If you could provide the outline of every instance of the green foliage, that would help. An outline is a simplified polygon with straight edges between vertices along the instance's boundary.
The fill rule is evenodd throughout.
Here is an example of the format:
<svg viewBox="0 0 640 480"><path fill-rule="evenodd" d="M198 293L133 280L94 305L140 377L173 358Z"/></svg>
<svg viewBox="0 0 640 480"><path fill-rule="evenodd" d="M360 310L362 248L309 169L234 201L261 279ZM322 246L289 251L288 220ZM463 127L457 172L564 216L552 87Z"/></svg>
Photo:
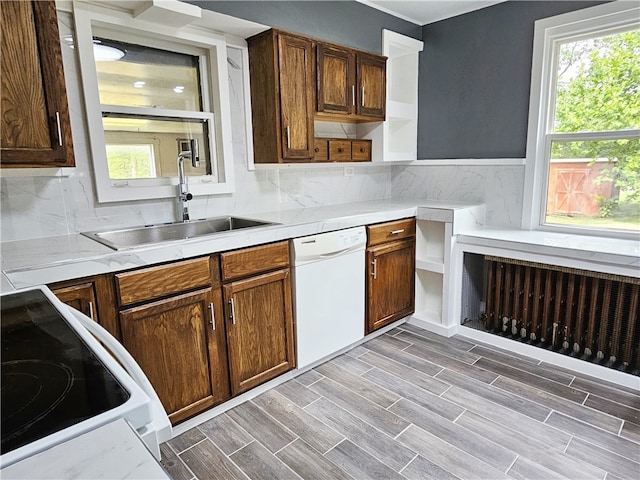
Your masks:
<svg viewBox="0 0 640 480"><path fill-rule="evenodd" d="M561 133L640 129L640 29L590 40L585 40L563 45L560 51L559 72L555 113L554 131ZM605 168L598 182L612 181L615 187L624 192L626 201L640 201L640 139L622 139L601 141L555 142L552 147L552 158L570 158L607 159L611 168Z"/></svg>
<svg viewBox="0 0 640 480"><path fill-rule="evenodd" d="M107 145L107 155L109 174L109 178L114 179L154 178L151 170L152 158L150 158L150 148L146 145Z"/></svg>

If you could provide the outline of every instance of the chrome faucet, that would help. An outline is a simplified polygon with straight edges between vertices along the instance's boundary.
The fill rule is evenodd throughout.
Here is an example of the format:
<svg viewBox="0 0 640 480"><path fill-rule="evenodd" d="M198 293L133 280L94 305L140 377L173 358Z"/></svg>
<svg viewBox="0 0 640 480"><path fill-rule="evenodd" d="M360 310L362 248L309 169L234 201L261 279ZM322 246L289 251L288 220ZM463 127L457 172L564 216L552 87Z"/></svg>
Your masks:
<svg viewBox="0 0 640 480"><path fill-rule="evenodd" d="M199 167L199 158L198 139L191 139L189 142L190 146L190 150L180 152L177 158L179 182L178 185L178 203L183 222L190 220L187 202L193 198L192 194L188 192L188 187L184 172L184 159L190 159L194 168Z"/></svg>

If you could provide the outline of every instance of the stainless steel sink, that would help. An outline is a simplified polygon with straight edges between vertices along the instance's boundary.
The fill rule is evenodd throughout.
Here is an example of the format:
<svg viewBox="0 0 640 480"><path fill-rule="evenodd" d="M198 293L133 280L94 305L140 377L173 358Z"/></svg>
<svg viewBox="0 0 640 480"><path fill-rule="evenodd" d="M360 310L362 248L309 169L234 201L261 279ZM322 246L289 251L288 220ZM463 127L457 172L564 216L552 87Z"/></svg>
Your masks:
<svg viewBox="0 0 640 480"><path fill-rule="evenodd" d="M113 249L118 250L181 240L211 235L237 230L269 225L273 225L275 223L252 219L228 216L201 220L163 224L149 225L123 229L80 232L85 236L101 243Z"/></svg>

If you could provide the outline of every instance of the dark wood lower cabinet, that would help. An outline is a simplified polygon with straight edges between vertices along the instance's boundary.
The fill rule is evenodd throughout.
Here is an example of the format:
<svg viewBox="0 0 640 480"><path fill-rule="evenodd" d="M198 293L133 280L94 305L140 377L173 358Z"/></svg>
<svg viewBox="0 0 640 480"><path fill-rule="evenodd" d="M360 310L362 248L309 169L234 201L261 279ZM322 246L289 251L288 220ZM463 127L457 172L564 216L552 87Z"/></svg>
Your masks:
<svg viewBox="0 0 640 480"><path fill-rule="evenodd" d="M415 310L415 236L406 239L377 245L367 249L367 261L366 316L367 320L365 330L367 334L383 326L412 314Z"/></svg>
<svg viewBox="0 0 640 480"><path fill-rule="evenodd" d="M97 322L116 338L121 338L117 318L117 311L112 278L111 274L105 274L52 284L48 285L52 292L64 303L83 313L90 318Z"/></svg>
<svg viewBox="0 0 640 480"><path fill-rule="evenodd" d="M232 395L237 395L271 379L295 367L295 357L290 269L288 268L229 283L223 285L231 389Z"/></svg>
<svg viewBox="0 0 640 480"><path fill-rule="evenodd" d="M119 312L123 344L140 365L154 387L173 424L177 423L229 398L229 391L226 348L220 289L210 287L125 309Z"/></svg>

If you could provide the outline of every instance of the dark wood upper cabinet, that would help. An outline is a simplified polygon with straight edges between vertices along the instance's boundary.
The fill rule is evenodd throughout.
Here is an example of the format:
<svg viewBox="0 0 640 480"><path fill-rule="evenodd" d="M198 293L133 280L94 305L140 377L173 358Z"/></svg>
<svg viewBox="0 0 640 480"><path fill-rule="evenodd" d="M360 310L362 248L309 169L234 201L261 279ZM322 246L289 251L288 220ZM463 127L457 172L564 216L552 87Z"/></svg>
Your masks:
<svg viewBox="0 0 640 480"><path fill-rule="evenodd" d="M1 1L1 51L2 57L1 82L2 112L0 141L1 155L0 166L5 167L62 167L75 165L73 151L72 138L55 1L21 1Z"/></svg>
<svg viewBox="0 0 640 480"><path fill-rule="evenodd" d="M248 39L254 144L254 163L280 163L300 161L309 161L313 158L314 138L313 116L315 99L314 88L314 55L313 44L310 39L273 30L268 31Z"/></svg>
<svg viewBox="0 0 640 480"><path fill-rule="evenodd" d="M357 80L358 84L357 89L356 113L361 116L373 117L383 121L385 117L386 95L386 60L382 57L360 53L356 56L357 62Z"/></svg>
<svg viewBox="0 0 640 480"><path fill-rule="evenodd" d="M319 43L316 50L317 60L317 111L327 113L352 114L355 108L356 98L355 84L356 74L355 55L349 50L333 47Z"/></svg>
<svg viewBox="0 0 640 480"><path fill-rule="evenodd" d="M348 122L369 121L380 121L385 119L386 93L386 58L376 55L318 42L316 47L317 67L317 113L318 119L336 120Z"/></svg>
<svg viewBox="0 0 640 480"><path fill-rule="evenodd" d="M386 57L316 40L298 34L272 29L247 39L249 53L254 155L254 163L285 163L323 161L334 161L316 154L314 140L314 120L321 120L353 123L383 121L385 117L386 95ZM371 156L364 155L354 158L350 155L345 161L367 161Z"/></svg>

